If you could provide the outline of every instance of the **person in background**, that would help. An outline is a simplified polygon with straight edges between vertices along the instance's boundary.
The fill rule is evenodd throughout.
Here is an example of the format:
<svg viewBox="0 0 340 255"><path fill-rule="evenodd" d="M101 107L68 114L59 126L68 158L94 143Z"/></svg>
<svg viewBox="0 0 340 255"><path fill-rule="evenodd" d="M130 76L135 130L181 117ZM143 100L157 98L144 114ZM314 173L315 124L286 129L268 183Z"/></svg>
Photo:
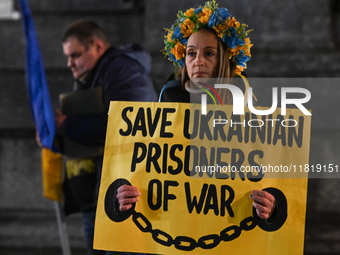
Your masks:
<svg viewBox="0 0 340 255"><path fill-rule="evenodd" d="M148 74L151 64L150 55L140 46L135 44L128 45L123 48L116 48L111 46L103 30L94 21L80 20L74 23L67 29L62 38L63 51L67 58L67 65L70 69L75 80L74 85L74 95L80 95L79 92L86 92L100 88L98 102L101 107L88 113L81 112L93 101L82 102L74 108L79 108L81 113L74 113L67 115L58 110L55 118L57 129L58 140L62 151L66 146L65 138L81 147L91 146L97 148L103 148L75 157L67 157L65 178L63 188L63 206L65 215L81 211L83 215L86 242L89 254L122 254L118 252L109 252L94 250L93 246L94 226L96 207L103 161L103 149L105 141L107 121L107 116L110 101L156 101L156 93Z"/></svg>

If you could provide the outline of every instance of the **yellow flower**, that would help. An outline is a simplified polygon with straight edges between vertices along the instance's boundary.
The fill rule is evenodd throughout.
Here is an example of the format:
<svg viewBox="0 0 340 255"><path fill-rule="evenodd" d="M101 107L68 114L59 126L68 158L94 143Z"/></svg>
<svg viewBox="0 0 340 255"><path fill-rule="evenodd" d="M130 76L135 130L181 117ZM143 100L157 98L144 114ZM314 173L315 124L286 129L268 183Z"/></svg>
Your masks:
<svg viewBox="0 0 340 255"><path fill-rule="evenodd" d="M188 9L185 13L185 16L190 17L194 15L194 8L190 8L192 9Z"/></svg>
<svg viewBox="0 0 340 255"><path fill-rule="evenodd" d="M235 56L239 53L240 49L240 46L238 45L233 49L229 47L228 48L229 55L230 57Z"/></svg>
<svg viewBox="0 0 340 255"><path fill-rule="evenodd" d="M183 34L183 38L187 38L188 37L192 34L192 30L194 29L195 25L190 19L186 19L181 25L180 23L180 28L181 28L180 32Z"/></svg>
<svg viewBox="0 0 340 255"><path fill-rule="evenodd" d="M212 12L209 8L205 7L201 10L203 11L197 16L199 17L198 20L203 23L206 24L208 23L210 16L212 13Z"/></svg>
<svg viewBox="0 0 340 255"><path fill-rule="evenodd" d="M235 17L231 18L229 16L228 20L226 20L227 25L228 27L232 27L232 26L236 28L237 30L240 26L240 23L237 21L236 21Z"/></svg>
<svg viewBox="0 0 340 255"><path fill-rule="evenodd" d="M250 50L250 48L254 45L252 44L251 43L251 42L249 38L246 38L244 39L245 43L243 47L243 49L245 53L245 55L249 56L250 57L251 57Z"/></svg>
<svg viewBox="0 0 340 255"><path fill-rule="evenodd" d="M213 27L213 28L217 33L217 34L221 39L224 35L224 31L225 32L227 28L226 24L220 24L218 25Z"/></svg>
<svg viewBox="0 0 340 255"><path fill-rule="evenodd" d="M167 40L170 42L172 42L172 39L171 38L173 34L173 31L170 31L167 36Z"/></svg>
<svg viewBox="0 0 340 255"><path fill-rule="evenodd" d="M185 20L184 20L183 24L189 27L189 26L193 28L194 28L194 23L188 18Z"/></svg>
<svg viewBox="0 0 340 255"><path fill-rule="evenodd" d="M237 65L235 72L236 74L241 75L241 73L245 68L241 66Z"/></svg>
<svg viewBox="0 0 340 255"><path fill-rule="evenodd" d="M176 60L178 60L183 59L181 58L185 56L185 54L186 46L181 44L182 43L177 42L175 46L174 47L173 49L172 47L171 53L175 56Z"/></svg>

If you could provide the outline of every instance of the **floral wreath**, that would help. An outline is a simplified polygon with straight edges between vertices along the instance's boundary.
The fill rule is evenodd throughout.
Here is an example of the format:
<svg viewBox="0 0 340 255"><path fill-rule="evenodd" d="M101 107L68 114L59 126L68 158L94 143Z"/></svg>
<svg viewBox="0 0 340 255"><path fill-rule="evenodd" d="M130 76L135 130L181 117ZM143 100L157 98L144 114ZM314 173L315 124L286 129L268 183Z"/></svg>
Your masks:
<svg viewBox="0 0 340 255"><path fill-rule="evenodd" d="M188 41L188 37L193 33L206 26L215 30L217 35L228 47L229 59L236 64L236 74L240 75L243 70L247 68L246 62L250 60L251 55L249 50L252 46L250 39L247 36L251 30L246 30L247 24L241 24L230 14L226 8L218 8L216 1L210 1L196 9L192 8L183 13L181 10L177 15L177 19L170 29L166 29L167 33L164 40L165 46L163 53L175 65L176 69L184 66L186 47Z"/></svg>

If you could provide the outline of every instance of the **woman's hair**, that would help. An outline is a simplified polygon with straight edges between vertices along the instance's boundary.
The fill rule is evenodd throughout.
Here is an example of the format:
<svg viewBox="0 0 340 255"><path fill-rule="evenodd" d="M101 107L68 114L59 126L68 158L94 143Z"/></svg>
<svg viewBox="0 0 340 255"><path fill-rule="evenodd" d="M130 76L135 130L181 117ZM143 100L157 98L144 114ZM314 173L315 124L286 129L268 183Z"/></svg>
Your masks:
<svg viewBox="0 0 340 255"><path fill-rule="evenodd" d="M216 37L218 41L218 77L210 77L212 78L216 78L225 79L229 82L230 79L234 78L235 74L236 67L234 63L229 60L229 57L227 45L224 43L222 41L216 34L215 30L212 29L206 26L199 30L198 31L198 32L203 30L206 31L213 33ZM217 89L218 94L221 98L223 104L232 104L232 96L229 90L225 89ZM181 80L182 87L184 88L185 84L189 79L188 73L187 70L185 63L184 66L178 70L176 74L176 78L180 78Z"/></svg>

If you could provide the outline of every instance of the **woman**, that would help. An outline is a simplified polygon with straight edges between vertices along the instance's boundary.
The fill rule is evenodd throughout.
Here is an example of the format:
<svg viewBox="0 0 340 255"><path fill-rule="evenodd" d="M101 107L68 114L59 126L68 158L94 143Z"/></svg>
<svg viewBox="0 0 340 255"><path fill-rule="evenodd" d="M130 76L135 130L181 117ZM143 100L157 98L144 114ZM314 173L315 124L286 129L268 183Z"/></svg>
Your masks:
<svg viewBox="0 0 340 255"><path fill-rule="evenodd" d="M198 91L208 89L190 82L197 79L216 78L234 78L235 74L245 79L241 73L246 67L246 63L250 58L250 41L247 36L249 31L246 31L246 25L238 23L228 12L226 8L218 8L215 2L207 2L204 7L188 10L184 13L180 12L174 25L168 30L168 34L165 38L165 48L164 53L174 64L178 70L174 79L169 81L162 90L160 97L160 101L167 102L190 102L190 95ZM275 206L275 197L266 191L253 190L250 199L254 200L253 204L259 217L268 221L274 210ZM117 189L117 197L121 211L125 211L131 208L133 203L137 202L140 193L136 187L124 185ZM232 100L229 90L217 92L221 96L223 104L231 104Z"/></svg>

